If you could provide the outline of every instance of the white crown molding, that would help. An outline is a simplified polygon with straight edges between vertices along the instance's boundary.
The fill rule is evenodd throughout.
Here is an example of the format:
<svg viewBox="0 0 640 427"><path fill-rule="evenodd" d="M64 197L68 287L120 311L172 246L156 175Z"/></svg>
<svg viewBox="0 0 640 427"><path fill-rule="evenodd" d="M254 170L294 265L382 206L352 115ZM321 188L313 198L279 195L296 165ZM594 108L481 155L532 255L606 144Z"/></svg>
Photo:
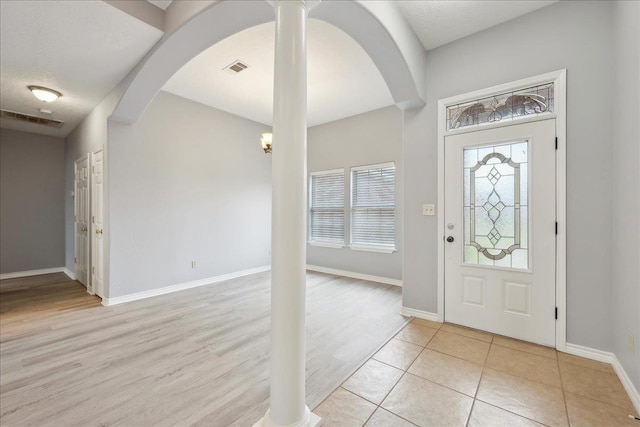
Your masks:
<svg viewBox="0 0 640 427"><path fill-rule="evenodd" d="M63 272L65 268L63 267L57 267L53 268L24 271L0 274L0 280L25 277L32 276L48 274L54 273Z"/></svg>
<svg viewBox="0 0 640 427"><path fill-rule="evenodd" d="M269 265L259 267L222 275L205 278L197 280L145 291L111 298L103 298L102 303L105 306L110 306L157 296L207 285L262 272L271 270L271 265Z"/></svg>
<svg viewBox="0 0 640 427"><path fill-rule="evenodd" d="M406 316L414 317L435 322L442 323L438 319L438 314L425 311L410 308L402 306L400 311L401 315Z"/></svg>
<svg viewBox="0 0 640 427"><path fill-rule="evenodd" d="M396 286L402 287L403 283L402 280L395 279L359 273L355 272L312 265L307 264L305 269L312 271L340 276L348 277L367 281L371 281Z"/></svg>

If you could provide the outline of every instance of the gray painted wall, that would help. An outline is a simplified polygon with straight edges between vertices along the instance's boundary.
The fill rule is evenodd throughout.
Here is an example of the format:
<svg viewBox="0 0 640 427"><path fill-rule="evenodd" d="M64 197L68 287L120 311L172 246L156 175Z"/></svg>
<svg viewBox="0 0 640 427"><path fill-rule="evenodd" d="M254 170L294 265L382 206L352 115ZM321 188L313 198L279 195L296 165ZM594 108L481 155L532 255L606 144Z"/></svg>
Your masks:
<svg viewBox="0 0 640 427"><path fill-rule="evenodd" d="M5 129L0 129L0 273L7 273L59 267L64 266L64 139Z"/></svg>
<svg viewBox="0 0 640 427"><path fill-rule="evenodd" d="M640 390L640 253L638 246L640 239L640 124L640 2L625 1L616 3L614 7L614 43L615 49L614 108L615 114L613 118L613 169L614 173L613 186L613 279L612 283L613 299L613 326L612 330L613 350L637 389ZM635 336L635 354L628 347L628 335Z"/></svg>
<svg viewBox="0 0 640 427"><path fill-rule="evenodd" d="M396 106L392 106L314 127L308 129L308 172L345 168L345 235L347 245L350 232L349 210L350 202L350 167L394 161L396 165L396 244L399 251L389 254L368 252L351 250L347 247L339 249L313 246L307 245L307 264L396 279L402 279L402 184L402 113Z"/></svg>
<svg viewBox="0 0 640 427"><path fill-rule="evenodd" d="M132 125L109 123L110 217L110 298L258 267L270 264L271 202L271 157L262 152L259 141L260 134L268 130L266 126L161 91L138 122ZM198 268L191 269L191 260L197 261Z"/></svg>
<svg viewBox="0 0 640 427"><path fill-rule="evenodd" d="M612 250L611 223L612 183L611 125L612 33L612 6L606 2L571 2L558 3L431 51L427 54L427 106L420 111L406 112L404 152L405 244L403 305L431 312L436 312L437 290L436 277L438 236L435 217L423 217L420 212L421 203L437 199L437 100L447 97L563 68L568 70L568 114L567 207L568 211L567 342L611 351L611 259L609 255Z"/></svg>

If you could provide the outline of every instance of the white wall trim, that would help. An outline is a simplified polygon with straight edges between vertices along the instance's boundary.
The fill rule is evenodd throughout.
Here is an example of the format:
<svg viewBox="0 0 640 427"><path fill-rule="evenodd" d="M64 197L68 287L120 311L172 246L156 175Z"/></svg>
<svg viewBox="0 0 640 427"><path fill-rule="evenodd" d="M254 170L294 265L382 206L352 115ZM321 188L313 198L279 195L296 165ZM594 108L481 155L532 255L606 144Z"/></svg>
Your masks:
<svg viewBox="0 0 640 427"><path fill-rule="evenodd" d="M409 316L427 320L435 322L440 322L438 319L438 315L435 313L428 312L420 310L410 308L402 306L401 309L400 314L404 316Z"/></svg>
<svg viewBox="0 0 640 427"><path fill-rule="evenodd" d="M445 195L444 182L445 175L444 166L444 149L445 137L450 133L446 128L446 110L447 106L496 94L554 81L554 101L556 129L556 135L558 139L558 149L556 153L556 216L558 224L558 233L556 239L556 304L558 311L558 318L556 322L555 338L556 350L566 351L566 197L566 68L551 72L463 94L438 101L438 204L440 208L440 212L444 212ZM444 280L444 250L445 220L444 215L438 215L438 235L437 302L437 315L439 323L444 321L444 301L445 297ZM469 132L492 128L492 124L479 127L470 127ZM542 115L536 118L542 120L548 119L552 115ZM514 121L509 124L517 124L521 121Z"/></svg>
<svg viewBox="0 0 640 427"><path fill-rule="evenodd" d="M640 394L638 390L637 390L616 356L613 353L612 365L621 382L627 393L635 408L637 413L640 414Z"/></svg>
<svg viewBox="0 0 640 427"><path fill-rule="evenodd" d="M76 276L75 272L73 272L65 267L64 266L63 271L71 280L76 280Z"/></svg>
<svg viewBox="0 0 640 427"><path fill-rule="evenodd" d="M25 277L32 276L48 274L62 272L66 269L63 267L56 267L52 268L33 270L25 271L0 274L0 280Z"/></svg>
<svg viewBox="0 0 640 427"><path fill-rule="evenodd" d="M614 353L604 351L578 345L569 343L566 343L564 352L578 356L602 362L611 364L615 372L620 380L635 408L640 415L640 394L634 385L616 356Z"/></svg>
<svg viewBox="0 0 640 427"><path fill-rule="evenodd" d="M207 285L262 272L271 270L271 265L269 265L259 267L222 275L205 278L183 283L131 294L110 298L103 298L102 303L105 306L109 306L134 301L162 295Z"/></svg>
<svg viewBox="0 0 640 427"><path fill-rule="evenodd" d="M306 264L306 268L307 270L329 274L353 278L387 284L401 287L403 284L402 280L395 279L365 274L349 271L318 266Z"/></svg>
<svg viewBox="0 0 640 427"><path fill-rule="evenodd" d="M576 344L566 343L564 352L570 354L598 361L600 362L612 364L613 358L615 357L613 353L591 348L582 346Z"/></svg>

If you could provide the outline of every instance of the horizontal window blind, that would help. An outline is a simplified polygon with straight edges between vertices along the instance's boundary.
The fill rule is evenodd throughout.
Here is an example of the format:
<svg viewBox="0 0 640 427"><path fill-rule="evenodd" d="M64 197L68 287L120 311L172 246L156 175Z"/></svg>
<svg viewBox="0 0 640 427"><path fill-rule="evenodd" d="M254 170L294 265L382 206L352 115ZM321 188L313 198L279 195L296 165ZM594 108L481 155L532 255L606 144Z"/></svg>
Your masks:
<svg viewBox="0 0 640 427"><path fill-rule="evenodd" d="M395 165L385 165L381 167L362 168L352 169L352 198L351 221L351 245L395 247Z"/></svg>
<svg viewBox="0 0 640 427"><path fill-rule="evenodd" d="M337 171L330 173L320 173L311 175L310 218L310 223L309 228L311 241L325 242L342 244L344 241L344 171Z"/></svg>

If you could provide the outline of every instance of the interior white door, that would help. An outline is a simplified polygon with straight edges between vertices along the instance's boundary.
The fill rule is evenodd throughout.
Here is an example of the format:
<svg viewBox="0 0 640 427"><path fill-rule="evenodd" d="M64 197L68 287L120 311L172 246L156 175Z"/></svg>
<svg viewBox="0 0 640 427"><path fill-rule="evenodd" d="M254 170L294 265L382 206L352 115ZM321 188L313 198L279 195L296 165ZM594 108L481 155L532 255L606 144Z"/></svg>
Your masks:
<svg viewBox="0 0 640 427"><path fill-rule="evenodd" d="M74 167L75 176L74 195L75 243L75 267L76 279L89 288L90 284L88 274L89 252L89 240L88 240L89 226L89 157L86 155L76 161Z"/></svg>
<svg viewBox="0 0 640 427"><path fill-rule="evenodd" d="M92 243L91 248L91 282L93 285L93 291L99 296L104 297L104 241L103 226L104 172L104 164L103 151L100 150L92 154L92 178L91 205L92 209L91 234Z"/></svg>
<svg viewBox="0 0 640 427"><path fill-rule="evenodd" d="M555 194L555 120L553 119L447 136L445 140L445 321L549 346L555 346L556 201Z"/></svg>

